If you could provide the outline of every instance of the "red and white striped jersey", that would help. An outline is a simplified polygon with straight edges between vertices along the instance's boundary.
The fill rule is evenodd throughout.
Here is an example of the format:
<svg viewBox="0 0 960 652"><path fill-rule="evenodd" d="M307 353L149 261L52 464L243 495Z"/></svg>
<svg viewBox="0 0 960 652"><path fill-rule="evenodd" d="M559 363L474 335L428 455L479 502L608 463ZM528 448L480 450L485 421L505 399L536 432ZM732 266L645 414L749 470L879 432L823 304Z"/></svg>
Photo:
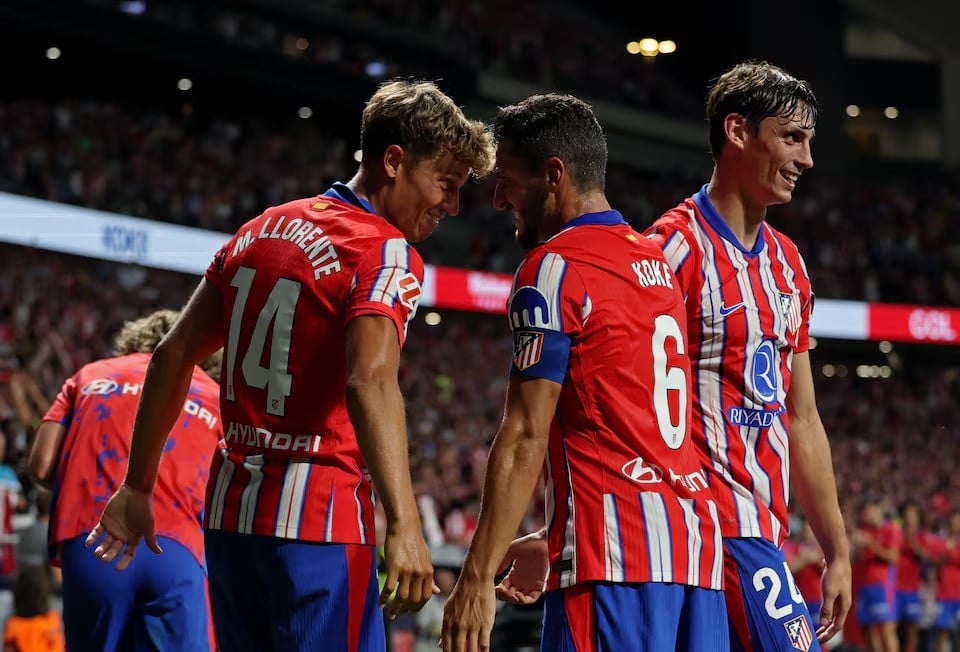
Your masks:
<svg viewBox="0 0 960 652"><path fill-rule="evenodd" d="M719 589L722 581L722 550L716 508L687 426L690 418L689 365L684 339L685 318L682 295L660 251L626 224L617 210L584 215L568 223L559 234L530 252L518 270L508 309L515 347L510 375L544 378L563 385L552 424L545 467L547 537L551 566L547 589L565 588L584 581L637 582L667 582Z"/></svg>
<svg viewBox="0 0 960 652"><path fill-rule="evenodd" d="M793 241L764 222L752 251L744 249L708 199L705 186L699 192L662 216L645 233L662 248L683 292L687 310L687 337L692 365L693 420L692 433L703 458L720 512L721 529L724 537L762 537L780 546L788 534L789 454L786 397L790 388L792 355L807 351L813 296L805 265Z"/></svg>
<svg viewBox="0 0 960 652"><path fill-rule="evenodd" d="M372 487L346 406L346 330L349 320L364 315L381 315L394 321L401 346L420 299L423 267L421 258L397 230L342 184L336 184L326 194L273 207L243 226L216 256L205 277L222 291L226 329L221 390L221 409L226 449L213 462L208 486L205 524L207 528L310 541L375 545Z"/></svg>

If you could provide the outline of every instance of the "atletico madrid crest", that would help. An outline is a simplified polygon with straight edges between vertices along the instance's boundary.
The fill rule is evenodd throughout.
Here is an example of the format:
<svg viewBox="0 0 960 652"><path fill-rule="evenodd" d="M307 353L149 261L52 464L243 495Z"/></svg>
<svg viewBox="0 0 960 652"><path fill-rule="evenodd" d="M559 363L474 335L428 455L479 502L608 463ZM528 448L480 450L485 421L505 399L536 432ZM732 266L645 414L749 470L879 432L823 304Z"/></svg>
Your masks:
<svg viewBox="0 0 960 652"><path fill-rule="evenodd" d="M797 332L801 324L802 318L799 292L795 291L791 293L781 292L779 296L783 318L785 319L788 332L793 333Z"/></svg>
<svg viewBox="0 0 960 652"><path fill-rule="evenodd" d="M538 331L528 330L519 330L515 332L515 348L513 362L516 367L519 371L523 371L536 364L540 360L542 351L543 339L543 333Z"/></svg>
<svg viewBox="0 0 960 652"><path fill-rule="evenodd" d="M783 624L793 647L804 652L808 651L813 641L813 637L805 616L802 615Z"/></svg>

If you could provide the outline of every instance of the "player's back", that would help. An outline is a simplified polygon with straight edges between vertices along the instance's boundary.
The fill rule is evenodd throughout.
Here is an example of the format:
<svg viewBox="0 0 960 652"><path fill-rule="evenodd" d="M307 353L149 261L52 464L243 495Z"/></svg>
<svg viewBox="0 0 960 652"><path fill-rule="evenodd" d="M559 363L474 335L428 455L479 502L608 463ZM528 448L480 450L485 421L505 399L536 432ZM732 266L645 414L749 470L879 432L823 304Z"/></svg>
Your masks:
<svg viewBox="0 0 960 652"><path fill-rule="evenodd" d="M102 507L123 481L129 454L134 420L150 357L148 353L136 353L93 362L83 367L66 382L44 419L61 423L67 430L54 480L49 539L51 543L65 541L88 533L95 526ZM204 496L211 461L222 433L218 405L219 385L199 368L195 368L184 406L168 438L159 470L154 501L156 534L181 542L203 565L202 533L199 526L204 507Z"/></svg>
<svg viewBox="0 0 960 652"><path fill-rule="evenodd" d="M243 226L218 254L205 277L222 291L226 336L223 359L221 403L227 452L215 464L210 488L207 528L318 541L373 543L371 490L346 406L346 328L353 316L384 315L395 322L401 344L419 298L422 262L397 229L362 205L354 204L338 195L303 199L272 208Z"/></svg>
<svg viewBox="0 0 960 652"><path fill-rule="evenodd" d="M698 457L687 435L690 413L688 386L689 361L685 353L685 318L682 298L660 250L623 223L619 224L577 223L531 252L518 272L513 306L527 305L526 311L512 309L511 318L518 346L513 363L518 370L538 359L536 330L525 335L525 326L559 328L570 337L569 361L552 429L548 457L548 531L552 568L549 589L591 580L623 582L669 582L719 588L721 570L716 513Z"/></svg>

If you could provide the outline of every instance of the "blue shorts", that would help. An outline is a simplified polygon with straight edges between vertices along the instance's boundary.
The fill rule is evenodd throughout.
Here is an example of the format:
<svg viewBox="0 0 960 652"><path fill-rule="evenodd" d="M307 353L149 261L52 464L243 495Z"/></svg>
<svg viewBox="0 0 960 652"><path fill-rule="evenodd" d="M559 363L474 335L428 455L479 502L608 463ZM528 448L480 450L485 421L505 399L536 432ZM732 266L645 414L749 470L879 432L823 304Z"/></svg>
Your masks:
<svg viewBox="0 0 960 652"><path fill-rule="evenodd" d="M933 628L939 630L951 630L960 625L960 601L943 601L939 600L936 602L937 612L937 618L934 623Z"/></svg>
<svg viewBox="0 0 960 652"><path fill-rule="evenodd" d="M857 622L863 625L871 625L891 622L895 621L893 592L888 586L876 584L862 586L858 591L856 600Z"/></svg>
<svg viewBox="0 0 960 652"><path fill-rule="evenodd" d="M547 592L544 597L544 611L541 650L547 652L659 652L664 650L728 652L726 642L716 634L727 629L723 592L677 584L584 582L573 587Z"/></svg>
<svg viewBox="0 0 960 652"><path fill-rule="evenodd" d="M820 614L822 607L822 602L819 601L815 602L810 601L806 601L807 607L811 617L811 623L816 624L819 622Z"/></svg>
<svg viewBox="0 0 960 652"><path fill-rule="evenodd" d="M816 638L816 624L795 584L782 551L769 541L759 538L726 538L724 542L725 593L729 619L730 649L734 652L756 652L778 650L799 650L803 652L818 652L822 649Z"/></svg>
<svg viewBox="0 0 960 652"><path fill-rule="evenodd" d="M127 569L121 572L99 560L84 543L85 535L63 542L61 549L63 580L63 619L67 649L82 651L92 650L110 652L117 650L207 652L210 648L205 572L195 558L184 546L170 539L158 537L163 553L157 556L142 545Z"/></svg>
<svg viewBox="0 0 960 652"><path fill-rule="evenodd" d="M378 604L379 594L376 573L376 550L374 546L315 543L206 529L205 540L213 617L218 643L229 652L341 651L346 652L383 652L385 645L383 616Z"/></svg>
<svg viewBox="0 0 960 652"><path fill-rule="evenodd" d="M895 597L895 613L897 622L906 623L918 623L922 614L922 608L918 591L897 591Z"/></svg>

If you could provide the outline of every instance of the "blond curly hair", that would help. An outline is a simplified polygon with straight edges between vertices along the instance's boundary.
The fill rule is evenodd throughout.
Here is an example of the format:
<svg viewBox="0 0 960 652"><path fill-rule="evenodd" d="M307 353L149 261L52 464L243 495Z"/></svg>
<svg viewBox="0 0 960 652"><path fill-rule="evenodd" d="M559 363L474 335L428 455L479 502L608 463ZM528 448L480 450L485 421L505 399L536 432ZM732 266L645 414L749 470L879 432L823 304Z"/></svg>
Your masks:
<svg viewBox="0 0 960 652"><path fill-rule="evenodd" d="M136 353L153 353L159 343L170 330L181 314L177 310L161 309L145 317L125 322L115 338L114 343L114 355L121 356ZM212 378L219 381L222 359L222 348L199 362L198 366Z"/></svg>
<svg viewBox="0 0 960 652"><path fill-rule="evenodd" d="M454 158L468 165L474 178L482 178L492 171L495 158L495 145L490 130L483 122L468 119L454 101L432 82L422 81L396 80L382 84L367 103L363 112L360 138L363 166L380 159L389 145L400 145L415 161L431 159L448 152L453 154Z"/></svg>

